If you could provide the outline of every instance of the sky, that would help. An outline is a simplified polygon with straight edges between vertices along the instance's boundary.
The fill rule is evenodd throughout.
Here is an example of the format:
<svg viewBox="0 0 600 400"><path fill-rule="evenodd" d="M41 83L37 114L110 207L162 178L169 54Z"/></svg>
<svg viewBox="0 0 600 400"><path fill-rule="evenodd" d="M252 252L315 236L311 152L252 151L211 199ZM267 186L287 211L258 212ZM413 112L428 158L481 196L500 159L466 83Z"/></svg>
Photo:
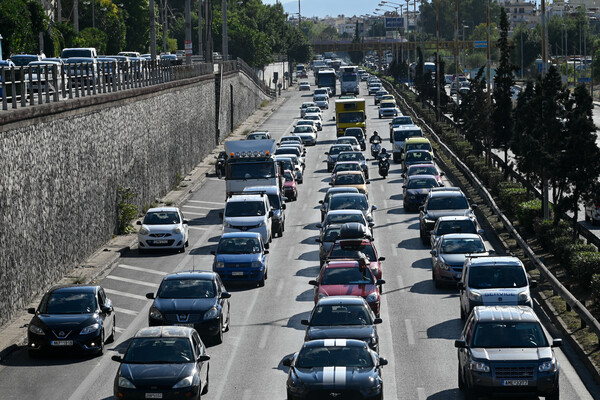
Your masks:
<svg viewBox="0 0 600 400"><path fill-rule="evenodd" d="M375 8L378 8L379 0L300 0L300 6L301 16L311 17L316 16L320 17L331 16L336 16L342 14L346 16L369 14L375 11ZM280 0L284 7L284 10L291 15L298 12L298 0ZM277 2L276 0L263 0L263 3L269 4L273 4Z"/></svg>

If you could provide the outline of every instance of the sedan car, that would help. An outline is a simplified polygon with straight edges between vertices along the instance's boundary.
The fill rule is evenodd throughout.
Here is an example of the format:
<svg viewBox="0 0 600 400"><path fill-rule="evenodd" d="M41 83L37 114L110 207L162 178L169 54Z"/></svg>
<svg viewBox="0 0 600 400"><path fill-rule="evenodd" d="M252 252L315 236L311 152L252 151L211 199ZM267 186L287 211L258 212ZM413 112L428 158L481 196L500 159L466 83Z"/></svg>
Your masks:
<svg viewBox="0 0 600 400"><path fill-rule="evenodd" d="M422 164L429 163L433 165L434 159L430 151L426 150L412 150L407 152L403 155L402 162L402 171L406 172L409 166L415 164Z"/></svg>
<svg viewBox="0 0 600 400"><path fill-rule="evenodd" d="M434 176L440 187L444 186L442 177L445 175L444 172L440 172L435 165L429 164L414 164L409 166L406 172L402 174L403 179L414 175L429 175Z"/></svg>
<svg viewBox="0 0 600 400"><path fill-rule="evenodd" d="M131 339L123 357L115 354L111 359L120 363L114 382L114 399L200 399L202 394L208 393L210 356L206 352L205 347L198 334L193 328L172 326L142 328Z"/></svg>
<svg viewBox="0 0 600 400"><path fill-rule="evenodd" d="M374 95L379 91L383 88L382 87L379 83L375 83L368 86L368 94L370 95Z"/></svg>
<svg viewBox="0 0 600 400"><path fill-rule="evenodd" d="M388 101L382 101L378 110L378 114L380 119L386 117L394 117L398 116L400 112L395 103L396 102Z"/></svg>
<svg viewBox="0 0 600 400"><path fill-rule="evenodd" d="M136 223L141 226L138 235L138 252L143 253L148 250L152 250L175 249L181 252L185 252L185 247L189 245L188 240L189 236L188 231L188 221L184 219L182 212L177 207L159 207L157 208L150 208L147 212L143 220Z"/></svg>
<svg viewBox="0 0 600 400"><path fill-rule="evenodd" d="M327 257L334 242L338 239L341 229L342 225L338 224L330 224L323 229L321 234L319 238L315 239L316 242L319 243L319 256L320 266L322 267Z"/></svg>
<svg viewBox="0 0 600 400"><path fill-rule="evenodd" d="M495 251L491 249L487 250L484 242L480 235L476 234L462 233L443 234L437 242L435 248L431 250L432 260L432 279L437 289L443 285L449 285L455 288L457 283L461 279L464 262L467 257L478 256L487 256Z"/></svg>
<svg viewBox="0 0 600 400"><path fill-rule="evenodd" d="M341 171L336 176L334 181L330 182L330 186L339 187L356 187L360 193L368 195L368 186L369 182L364 176L362 172L354 171Z"/></svg>
<svg viewBox="0 0 600 400"><path fill-rule="evenodd" d="M351 146L354 152L355 151L361 151L361 147L360 144L356 138L352 136L344 136L337 138L336 143L337 144L347 144Z"/></svg>
<svg viewBox="0 0 600 400"><path fill-rule="evenodd" d="M289 170L284 170L283 174L284 180L284 196L288 199L292 201L296 201L298 196L297 187L296 181L293 173Z"/></svg>
<svg viewBox="0 0 600 400"><path fill-rule="evenodd" d="M431 190L424 205L419 207L420 213L419 217L420 223L420 237L424 245L430 242L431 232L438 218L444 216L467 216L469 217L473 215L473 208L477 208L476 204L469 205L468 199L460 189L455 187L446 187Z"/></svg>
<svg viewBox="0 0 600 400"><path fill-rule="evenodd" d="M317 106L313 103L312 104L314 105L306 107L303 118L307 114L311 114L316 113L314 114L322 115L322 110Z"/></svg>
<svg viewBox="0 0 600 400"><path fill-rule="evenodd" d="M338 193L358 193L358 189L354 188L344 187L340 187L338 188L330 188L327 190L323 200L319 200L321 215L321 220L322 222L327 213L328 204L329 200L333 194Z"/></svg>
<svg viewBox="0 0 600 400"><path fill-rule="evenodd" d="M322 109L328 109L329 107L329 100L328 96L324 95L315 95L313 98L313 100L318 107Z"/></svg>
<svg viewBox="0 0 600 400"><path fill-rule="evenodd" d="M311 112L307 112L306 114L305 112L304 120L309 120L313 121L316 126L318 131L321 131L323 126L322 119L320 114Z"/></svg>
<svg viewBox="0 0 600 400"><path fill-rule="evenodd" d="M389 94L388 91L382 88L379 88L381 89L374 93L374 104L376 105L380 103L382 97Z"/></svg>
<svg viewBox="0 0 600 400"><path fill-rule="evenodd" d="M424 203L431 188L437 187L441 186L433 175L412 175L407 177L404 184L402 185L403 189L403 206L406 211L417 211L420 206Z"/></svg>
<svg viewBox="0 0 600 400"><path fill-rule="evenodd" d="M359 127L350 127L345 129L344 136L351 136L356 138L359 143L360 147L361 152L362 151L366 150L366 147L365 134L363 129Z"/></svg>
<svg viewBox="0 0 600 400"><path fill-rule="evenodd" d="M275 155L275 159L283 170L290 170L293 174L295 180L297 184L301 184L303 181L303 177L302 166L295 155L285 155L281 154L279 155Z"/></svg>
<svg viewBox="0 0 600 400"><path fill-rule="evenodd" d="M339 154L337 161L340 162L351 161L355 161L359 162L363 171L365 178L369 180L369 172L368 165L365 158L363 153L359 151L344 151Z"/></svg>
<svg viewBox="0 0 600 400"><path fill-rule="evenodd" d="M309 284L315 286L314 291L314 301L315 306L322 297L345 295L359 296L365 299L377 317L380 313L380 304L381 298L380 291L380 287L386 281L377 279L368 267L368 261L363 259L356 260L346 259L344 260L333 260L326 263L321 270L316 280L309 281Z"/></svg>
<svg viewBox="0 0 600 400"><path fill-rule="evenodd" d="M339 193L331 196L327 208L327 212L334 210L361 210L368 222L373 222L373 212L378 208L374 205L370 205L366 195L359 193Z"/></svg>
<svg viewBox="0 0 600 400"><path fill-rule="evenodd" d="M303 118L305 113L306 113L306 109L310 107L313 108L313 107L319 109L314 102L304 102L300 107L301 113L300 117Z"/></svg>
<svg viewBox="0 0 600 400"><path fill-rule="evenodd" d="M385 257L379 257L372 239L368 237L353 239L344 239L338 238L331 247L329 254L327 256L327 260L340 260L345 259L360 260L365 256L368 262L370 270L377 279L381 279L382 275L382 266L381 262L385 260ZM343 227L341 233L343 238Z"/></svg>
<svg viewBox="0 0 600 400"><path fill-rule="evenodd" d="M353 151L352 146L345 144L335 144L330 147L329 151L325 152L327 156L327 168L328 172L331 172L337 160L339 154L344 151Z"/></svg>
<svg viewBox="0 0 600 400"><path fill-rule="evenodd" d="M317 142L317 131L312 120L310 125L297 125L291 133L296 136L300 137L304 145L310 145L314 146ZM276 153L279 154L281 153Z"/></svg>
<svg viewBox="0 0 600 400"><path fill-rule="evenodd" d="M286 387L288 400L343 399L383 399L383 380L381 374L381 368L388 364L387 360L378 356L364 341L349 339L335 339L333 340L312 340L304 343L301 349L291 357L285 358L281 363L289 369Z"/></svg>
<svg viewBox="0 0 600 400"><path fill-rule="evenodd" d="M246 139L249 140L258 140L271 139L271 134L267 131L256 131L248 134Z"/></svg>
<svg viewBox="0 0 600 400"><path fill-rule="evenodd" d="M305 341L320 339L354 339L361 340L367 343L371 349L377 352L379 341L376 325L382 322L381 318L376 318L368 304L362 297L356 296L333 296L320 299L314 308L308 320L301 320L301 324L307 326L305 337Z"/></svg>
<svg viewBox="0 0 600 400"><path fill-rule="evenodd" d="M230 305L228 300L231 296L226 290L218 274L213 272L194 271L169 274L164 277L156 294L147 292L146 297L154 301L149 311L148 320L148 326L159 326L163 325L186 326L194 328L201 336L215 344L220 344L223 340L223 333L229 330L230 322Z"/></svg>
<svg viewBox="0 0 600 400"><path fill-rule="evenodd" d="M313 127L317 131L321 130L323 128L319 129L319 128L315 120L301 119L296 122L295 127L297 126L301 126L305 125Z"/></svg>
<svg viewBox="0 0 600 400"><path fill-rule="evenodd" d="M334 180L337 173L341 171L358 171L362 173L363 171L359 163L354 161L348 161L346 162L337 162L335 165L331 175L331 179Z"/></svg>
<svg viewBox="0 0 600 400"><path fill-rule="evenodd" d="M299 91L309 91L311 90L310 83L307 81L303 81L299 83Z"/></svg>
<svg viewBox="0 0 600 400"><path fill-rule="evenodd" d="M393 129L403 125L414 125L414 123L411 117L409 116L403 116L401 115L394 118L393 119L390 123L390 141L393 142Z"/></svg>
<svg viewBox="0 0 600 400"><path fill-rule="evenodd" d="M484 231L479 225L477 220L474 215L469 216L443 216L438 218L430 234L431 238L430 240L431 248L432 249L436 246L437 242L442 235L454 233L465 233L483 235Z"/></svg>
<svg viewBox="0 0 600 400"><path fill-rule="evenodd" d="M342 224L354 222L362 224L366 227L370 228L375 225L371 222L368 222L362 211L358 210L334 210L327 213L322 223L316 225L322 232L329 224ZM370 232L369 228L366 230Z"/></svg>

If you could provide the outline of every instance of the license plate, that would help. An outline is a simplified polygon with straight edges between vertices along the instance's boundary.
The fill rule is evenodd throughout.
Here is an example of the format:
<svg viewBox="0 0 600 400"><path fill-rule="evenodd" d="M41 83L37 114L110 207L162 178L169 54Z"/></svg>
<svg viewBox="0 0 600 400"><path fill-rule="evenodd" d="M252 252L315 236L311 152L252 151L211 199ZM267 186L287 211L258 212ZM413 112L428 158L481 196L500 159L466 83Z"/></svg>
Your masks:
<svg viewBox="0 0 600 400"><path fill-rule="evenodd" d="M166 240L154 240L154 244L166 244L169 242Z"/></svg>
<svg viewBox="0 0 600 400"><path fill-rule="evenodd" d="M529 383L529 381L525 380L504 380L503 382L503 386L527 386Z"/></svg>
<svg viewBox="0 0 600 400"><path fill-rule="evenodd" d="M194 326L194 324L189 324L181 323L177 323L179 324L174 324L174 326L188 327L193 328Z"/></svg>
<svg viewBox="0 0 600 400"><path fill-rule="evenodd" d="M163 398L163 394L161 393L145 393L145 398L148 399L161 399Z"/></svg>
<svg viewBox="0 0 600 400"><path fill-rule="evenodd" d="M60 347L61 346L73 346L73 341L71 340L58 340L56 341L51 341L51 345L54 346Z"/></svg>
<svg viewBox="0 0 600 400"><path fill-rule="evenodd" d="M456 279L461 279L462 275L461 273L457 273L456 275Z"/></svg>
<svg viewBox="0 0 600 400"><path fill-rule="evenodd" d="M238 271L234 271L233 273L232 271L232 276L243 276L244 274L244 272Z"/></svg>

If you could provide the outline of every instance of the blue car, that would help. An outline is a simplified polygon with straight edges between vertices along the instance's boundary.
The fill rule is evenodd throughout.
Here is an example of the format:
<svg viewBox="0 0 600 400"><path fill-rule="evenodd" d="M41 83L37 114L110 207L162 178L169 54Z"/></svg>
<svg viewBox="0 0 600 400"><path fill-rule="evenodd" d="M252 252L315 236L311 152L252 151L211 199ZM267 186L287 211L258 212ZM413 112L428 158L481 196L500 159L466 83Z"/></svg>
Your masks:
<svg viewBox="0 0 600 400"><path fill-rule="evenodd" d="M245 282L258 283L259 286L264 286L268 273L268 267L266 255L268 254L260 233L250 232L234 232L222 234L216 251L211 252L215 257L213 265L213 271L218 273L223 282Z"/></svg>

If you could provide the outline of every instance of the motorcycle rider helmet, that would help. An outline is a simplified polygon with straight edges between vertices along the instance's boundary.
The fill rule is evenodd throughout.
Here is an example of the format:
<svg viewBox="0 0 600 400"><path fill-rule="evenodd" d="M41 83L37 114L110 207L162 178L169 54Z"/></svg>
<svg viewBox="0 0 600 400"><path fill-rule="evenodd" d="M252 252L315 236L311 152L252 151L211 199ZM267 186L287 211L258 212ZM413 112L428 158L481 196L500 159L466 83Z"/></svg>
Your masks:
<svg viewBox="0 0 600 400"><path fill-rule="evenodd" d="M382 154L386 154L386 149L384 148L382 148L381 151Z"/></svg>

